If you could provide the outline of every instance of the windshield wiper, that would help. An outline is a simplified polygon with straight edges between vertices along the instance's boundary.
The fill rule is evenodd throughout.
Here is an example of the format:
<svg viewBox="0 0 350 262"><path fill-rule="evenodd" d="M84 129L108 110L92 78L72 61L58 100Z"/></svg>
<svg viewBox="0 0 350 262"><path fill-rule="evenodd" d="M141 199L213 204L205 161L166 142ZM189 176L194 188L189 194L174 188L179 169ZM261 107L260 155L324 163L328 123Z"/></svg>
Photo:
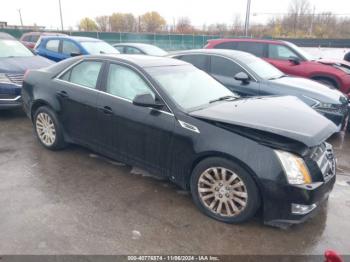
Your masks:
<svg viewBox="0 0 350 262"><path fill-rule="evenodd" d="M234 100L238 98L235 96L229 95L231 96L225 96L209 101L209 103L213 103L219 101L230 100Z"/></svg>

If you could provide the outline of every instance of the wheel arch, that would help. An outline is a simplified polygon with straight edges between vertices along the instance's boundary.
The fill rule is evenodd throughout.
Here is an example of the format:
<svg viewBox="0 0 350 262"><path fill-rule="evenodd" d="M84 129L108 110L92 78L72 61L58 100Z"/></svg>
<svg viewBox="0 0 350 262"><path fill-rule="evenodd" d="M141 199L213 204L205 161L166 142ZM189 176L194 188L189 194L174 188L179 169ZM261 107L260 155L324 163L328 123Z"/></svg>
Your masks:
<svg viewBox="0 0 350 262"><path fill-rule="evenodd" d="M333 76L321 74L315 74L317 75L313 75L310 77L311 79L316 81L324 79L325 80L329 81L334 84L334 87L338 89L340 88L340 85L337 79Z"/></svg>

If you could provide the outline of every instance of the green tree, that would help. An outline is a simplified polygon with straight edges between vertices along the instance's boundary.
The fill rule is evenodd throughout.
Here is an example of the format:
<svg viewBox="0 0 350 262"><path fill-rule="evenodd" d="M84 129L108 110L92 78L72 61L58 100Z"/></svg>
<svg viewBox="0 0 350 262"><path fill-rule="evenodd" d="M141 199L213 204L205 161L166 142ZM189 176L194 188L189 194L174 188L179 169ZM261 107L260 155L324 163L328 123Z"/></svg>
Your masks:
<svg viewBox="0 0 350 262"><path fill-rule="evenodd" d="M79 30L86 31L97 31L98 27L95 21L90 18L86 17L82 19L81 18L79 25Z"/></svg>
<svg viewBox="0 0 350 262"><path fill-rule="evenodd" d="M142 31L147 32L156 32L161 30L166 24L166 22L164 18L157 12L153 11L154 12L148 12L144 14L140 17L140 26Z"/></svg>

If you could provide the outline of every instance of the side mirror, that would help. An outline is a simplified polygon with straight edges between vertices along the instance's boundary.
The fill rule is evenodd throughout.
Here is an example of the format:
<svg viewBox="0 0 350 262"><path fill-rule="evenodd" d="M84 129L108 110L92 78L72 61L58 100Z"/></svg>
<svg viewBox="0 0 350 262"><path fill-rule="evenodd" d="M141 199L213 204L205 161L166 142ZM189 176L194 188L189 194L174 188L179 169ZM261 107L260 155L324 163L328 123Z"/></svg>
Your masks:
<svg viewBox="0 0 350 262"><path fill-rule="evenodd" d="M80 56L82 54L78 52L73 52L69 55L72 57Z"/></svg>
<svg viewBox="0 0 350 262"><path fill-rule="evenodd" d="M289 57L289 59L288 60L296 65L299 65L300 63L300 58L296 57Z"/></svg>
<svg viewBox="0 0 350 262"><path fill-rule="evenodd" d="M240 81L246 84L249 83L250 79L250 77L244 72L241 72L237 73L234 77L235 80Z"/></svg>
<svg viewBox="0 0 350 262"><path fill-rule="evenodd" d="M133 104L139 106L157 108L161 108L165 105L164 104L157 101L155 99L151 94L147 93L148 94L141 94L136 96L133 100Z"/></svg>

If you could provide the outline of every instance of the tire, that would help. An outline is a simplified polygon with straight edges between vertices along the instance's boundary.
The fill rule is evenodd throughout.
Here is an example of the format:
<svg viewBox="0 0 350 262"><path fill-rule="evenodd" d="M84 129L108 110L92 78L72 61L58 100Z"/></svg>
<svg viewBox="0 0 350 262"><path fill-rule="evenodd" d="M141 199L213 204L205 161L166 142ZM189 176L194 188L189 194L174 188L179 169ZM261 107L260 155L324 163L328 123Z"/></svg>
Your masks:
<svg viewBox="0 0 350 262"><path fill-rule="evenodd" d="M232 161L222 158L215 157L211 158L208 158L200 162L193 170L190 181L191 191L194 203L204 214L219 221L227 223L239 223L247 221L254 216L260 206L261 201L259 191L255 182L251 176L246 170L236 163ZM223 175L226 171L226 179L223 181ZM215 172L217 172L219 177L216 177ZM212 179L207 178L209 174ZM232 182L229 183L231 177ZM216 205L212 203L216 201ZM219 208L221 204L221 211ZM209 195L214 194L214 196Z"/></svg>
<svg viewBox="0 0 350 262"><path fill-rule="evenodd" d="M63 149L67 144L64 139L62 127L55 114L48 106L43 106L38 108L35 112L34 117L34 121L33 121L35 133L40 143L46 148L52 150L56 150Z"/></svg>

